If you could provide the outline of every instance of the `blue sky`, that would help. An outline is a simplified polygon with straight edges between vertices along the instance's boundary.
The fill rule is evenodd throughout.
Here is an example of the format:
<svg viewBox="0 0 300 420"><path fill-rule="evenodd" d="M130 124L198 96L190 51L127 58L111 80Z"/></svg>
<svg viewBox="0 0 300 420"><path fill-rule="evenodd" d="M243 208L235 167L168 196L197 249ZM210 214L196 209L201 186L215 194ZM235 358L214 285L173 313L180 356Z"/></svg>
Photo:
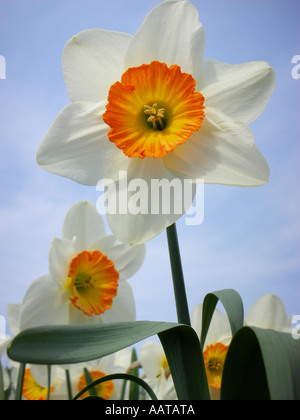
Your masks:
<svg viewBox="0 0 300 420"><path fill-rule="evenodd" d="M270 101L260 118L251 125L257 144L269 163L271 170L270 183L260 188L237 188L205 185L205 220L201 226L186 226L183 218L177 223L190 310L201 301L208 292L224 288L235 288L241 295L247 310L254 300L267 293L275 293L283 300L289 316L300 313L300 236L299 141L300 81L292 78L292 57L299 54L300 28L299 24L300 2L296 0L193 0L207 36L205 57L231 63L259 60L268 61L277 74L277 83ZM64 85L61 67L61 54L66 41L79 31L89 28L105 28L134 34L141 24L145 16L159 1L154 0L0 0L0 54L6 58L6 79L0 82L0 315L6 315L6 304L21 302L28 286L36 278L48 272L48 250L53 238L60 235L64 214L75 201L88 199L96 203L99 194L95 188L81 186L71 181L45 172L37 166L35 156L39 144L58 113L69 102ZM165 232L147 244L147 255L143 267L130 282L135 293L138 319L176 321L176 315Z"/></svg>

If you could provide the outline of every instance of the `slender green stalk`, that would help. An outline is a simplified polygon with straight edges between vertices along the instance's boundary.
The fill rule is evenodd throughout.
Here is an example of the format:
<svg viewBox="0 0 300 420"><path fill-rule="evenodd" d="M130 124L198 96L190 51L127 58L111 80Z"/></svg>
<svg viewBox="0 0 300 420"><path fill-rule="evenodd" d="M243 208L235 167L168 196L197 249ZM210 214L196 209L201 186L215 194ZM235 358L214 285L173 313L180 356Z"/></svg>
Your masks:
<svg viewBox="0 0 300 420"><path fill-rule="evenodd" d="M48 365L47 368L48 385L47 390L47 396L46 400L48 401L50 400L51 384L51 365Z"/></svg>
<svg viewBox="0 0 300 420"><path fill-rule="evenodd" d="M182 324L191 325L188 304L187 299L184 279L179 246L176 225L174 224L167 228L167 235L169 251L171 268L173 280L173 284L175 297L178 322Z"/></svg>
<svg viewBox="0 0 300 420"><path fill-rule="evenodd" d="M3 370L1 362L1 359L0 362L0 401L1 401L5 400L5 396L4 383Z"/></svg>
<svg viewBox="0 0 300 420"><path fill-rule="evenodd" d="M21 363L19 369L19 373L18 378L16 391L15 396L15 400L21 400L22 398L23 385L25 372L26 365L25 363Z"/></svg>
<svg viewBox="0 0 300 420"><path fill-rule="evenodd" d="M71 400L72 400L73 396L72 395L72 390L70 374L69 370L67 370L65 371L66 375L66 379L68 395L68 399Z"/></svg>
<svg viewBox="0 0 300 420"><path fill-rule="evenodd" d="M88 369L86 368L84 368L84 374L87 385L87 386L94 382L91 375ZM89 392L90 396L98 396L96 388L93 387L89 389Z"/></svg>

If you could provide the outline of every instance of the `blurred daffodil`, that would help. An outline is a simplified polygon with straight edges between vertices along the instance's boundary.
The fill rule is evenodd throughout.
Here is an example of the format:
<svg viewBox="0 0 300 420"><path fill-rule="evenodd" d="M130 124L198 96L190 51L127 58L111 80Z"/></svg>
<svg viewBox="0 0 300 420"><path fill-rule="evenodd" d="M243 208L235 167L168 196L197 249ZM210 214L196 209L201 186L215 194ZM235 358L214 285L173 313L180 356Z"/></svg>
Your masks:
<svg viewBox="0 0 300 420"><path fill-rule="evenodd" d="M52 243L49 254L49 274L39 278L30 285L25 295L21 309L20 318L20 330L35 326L55 324L94 323L130 321L135 319L135 303L131 287L126 280L138 271L143 262L145 254L144 245L132 247L121 243L114 237L106 234L103 221L92 202L78 202L70 208L65 218L62 231L62 239L55 238Z"/></svg>
<svg viewBox="0 0 300 420"><path fill-rule="evenodd" d="M226 356L232 336L229 320L226 314L217 308L216 309L212 318L203 349L203 354L209 388L210 388L211 399L220 399L220 393L223 370ZM191 320L192 326L197 333L200 340L202 327L202 315L203 305L199 304L194 309L191 316Z"/></svg>
<svg viewBox="0 0 300 420"><path fill-rule="evenodd" d="M142 344L139 354L139 359L145 374L145 379L149 384L159 399L166 400L176 400L177 398L173 380L170 371L167 359L162 346L160 343L153 340L148 340Z"/></svg>

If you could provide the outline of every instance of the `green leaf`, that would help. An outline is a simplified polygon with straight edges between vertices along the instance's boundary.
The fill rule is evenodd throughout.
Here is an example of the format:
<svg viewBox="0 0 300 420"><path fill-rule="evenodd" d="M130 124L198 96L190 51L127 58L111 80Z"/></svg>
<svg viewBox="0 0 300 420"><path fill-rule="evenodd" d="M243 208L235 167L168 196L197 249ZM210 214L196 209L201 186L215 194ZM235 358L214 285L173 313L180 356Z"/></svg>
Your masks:
<svg viewBox="0 0 300 420"><path fill-rule="evenodd" d="M202 321L201 340L202 348L204 348L205 341L214 312L219 300L222 303L229 319L230 324L232 332L232 335L234 335L238 329L242 327L244 323L244 311L243 302L239 294L235 290L231 289L226 289L218 291L207 294L204 300L203 305L203 314Z"/></svg>
<svg viewBox="0 0 300 420"><path fill-rule="evenodd" d="M139 388L138 384L134 381L131 381L130 383L129 396L129 400L139 400ZM133 348L132 353L131 363L133 363L137 361L137 354L135 348ZM138 377L139 377L139 368L136 368L131 371L131 375Z"/></svg>
<svg viewBox="0 0 300 420"><path fill-rule="evenodd" d="M226 400L300 400L300 341L293 339L291 334L251 327L244 327L236 333L229 348L224 367L221 391L221 399Z"/></svg>
<svg viewBox="0 0 300 420"><path fill-rule="evenodd" d="M129 382L134 383L144 388L148 393L152 400L157 400L157 398L155 394L151 388L146 382L139 378L133 375L120 373L118 374L112 374L98 379L90 383L74 397L74 400L81 398L79 397L88 391L92 392L91 391L91 389L102 383L113 380L121 379L127 381L131 381ZM90 397L97 397L97 395L90 395Z"/></svg>
<svg viewBox="0 0 300 420"><path fill-rule="evenodd" d="M84 372L85 380L88 386L92 383L93 383L93 380L91 375L88 369L86 368L84 368ZM93 397L96 396L98 396L97 391L94 387L89 387L88 388L89 390L89 395Z"/></svg>
<svg viewBox="0 0 300 420"><path fill-rule="evenodd" d="M177 393L179 399L209 399L209 394L203 357L199 341L196 333L190 326L178 324L161 322L141 321L135 322L93 325L46 326L30 329L22 332L13 339L8 349L8 354L11 359L24 363L61 365L91 361L116 352L154 335L158 334L165 351Z"/></svg>
<svg viewBox="0 0 300 420"><path fill-rule="evenodd" d="M172 329L165 333L158 334L164 348L179 400L209 400L210 398L204 361L199 339L195 331L190 327L186 326L179 329Z"/></svg>
<svg viewBox="0 0 300 420"><path fill-rule="evenodd" d="M21 363L19 369L17 384L15 394L15 400L22 400L23 385L25 373L26 365L25 363Z"/></svg>

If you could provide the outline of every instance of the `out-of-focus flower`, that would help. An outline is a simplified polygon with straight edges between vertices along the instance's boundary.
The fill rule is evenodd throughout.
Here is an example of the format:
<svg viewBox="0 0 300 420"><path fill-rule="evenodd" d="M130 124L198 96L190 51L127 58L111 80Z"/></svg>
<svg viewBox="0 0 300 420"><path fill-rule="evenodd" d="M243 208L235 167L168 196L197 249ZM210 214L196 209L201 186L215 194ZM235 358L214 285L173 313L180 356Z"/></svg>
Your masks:
<svg viewBox="0 0 300 420"><path fill-rule="evenodd" d="M141 347L139 354L139 359L145 374L145 379L149 384L158 398L162 400L176 400L177 397L173 381L165 354L161 344L153 340L147 340Z"/></svg>
<svg viewBox="0 0 300 420"><path fill-rule="evenodd" d="M48 370L47 366L35 365L26 365L23 383L22 396L23 399L33 401L45 401L49 395L49 400L57 400L61 392L61 387L63 387L65 380L65 373L62 368L55 366L51 366L51 379L50 388L48 391ZM19 365L12 361L12 369L11 373L13 388L16 389L19 373Z"/></svg>
<svg viewBox="0 0 300 420"><path fill-rule="evenodd" d="M205 34L196 9L189 1L163 1L147 15L142 25L134 36L118 32L96 29L82 31L68 41L64 49L62 61L65 83L71 103L62 110L43 140L37 154L37 160L40 166L50 172L69 178L86 185L97 185L100 180L107 179L118 182L120 173L126 174L128 183L141 178L151 191L151 180L202 179L207 183L240 186L257 186L266 183L269 177L269 166L256 146L248 125L260 115L267 103L275 84L275 74L266 62L255 61L236 65L227 64L212 60L204 60ZM147 208L137 214L125 210L137 190L128 189L122 199L122 211L108 214L108 221L113 233L123 242L140 243L151 239L177 220L186 210L153 213L150 200ZM117 201L123 188L121 180L110 193L112 201Z"/></svg>
<svg viewBox="0 0 300 420"><path fill-rule="evenodd" d="M220 393L223 369L227 353L232 336L229 320L226 314L225 314L217 308L216 309L213 316L211 322L203 349L203 354L207 377L209 387L212 400L213 399L220 399ZM202 315L203 305L201 304L195 307L191 316L191 323L198 335L200 340L202 328Z"/></svg>
<svg viewBox="0 0 300 420"><path fill-rule="evenodd" d="M96 323L126 321L135 320L135 304L131 287L126 280L136 273L143 263L145 252L144 245L133 247L122 244L114 236L107 236L104 227L104 223L93 204L88 202L79 202L72 206L65 217L62 232L62 239L54 239L51 246L49 256L49 274L39 278L30 285L24 298L19 319L19 330L42 325L80 323Z"/></svg>
<svg viewBox="0 0 300 420"><path fill-rule="evenodd" d="M102 358L98 360L89 362L84 364L69 366L69 375L73 397L81 391L87 386L87 381L85 371L86 369L93 381L115 373L125 373L130 364L131 356L131 349L127 348L118 352ZM116 400L120 399L123 384L123 380L109 380L98 385L94 388L94 392L100 397L106 400ZM79 398L84 398L90 394L88 391ZM67 394L64 398L67 399Z"/></svg>
<svg viewBox="0 0 300 420"><path fill-rule="evenodd" d="M266 294L254 302L249 309L245 317L245 325L278 331L290 333L292 329L291 318L288 318L285 307L281 299L277 296L273 294Z"/></svg>

